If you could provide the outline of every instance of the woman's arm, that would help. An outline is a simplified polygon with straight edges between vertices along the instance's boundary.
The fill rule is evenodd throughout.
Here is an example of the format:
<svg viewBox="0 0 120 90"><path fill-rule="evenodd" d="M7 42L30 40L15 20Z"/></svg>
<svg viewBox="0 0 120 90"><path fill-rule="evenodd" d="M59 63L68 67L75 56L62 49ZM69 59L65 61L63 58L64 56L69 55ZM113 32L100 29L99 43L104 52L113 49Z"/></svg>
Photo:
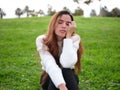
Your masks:
<svg viewBox="0 0 120 90"><path fill-rule="evenodd" d="M76 63L78 58L77 57L77 51L79 47L80 39L81 38L77 35L75 35L70 38L68 38L64 39L62 53L60 57L60 61L61 65L65 68L73 68Z"/></svg>
<svg viewBox="0 0 120 90"><path fill-rule="evenodd" d="M41 61L42 66L44 69L49 75L55 86L57 87L61 84L65 84L65 82L63 78L62 71L61 70L56 63L53 56L48 52L47 47L48 46L43 45L42 40L44 36L41 36L37 38L36 41L37 49L40 55Z"/></svg>
<svg viewBox="0 0 120 90"><path fill-rule="evenodd" d="M60 58L60 62L63 67L66 68L73 68L77 61L77 51L79 47L80 39L80 37L78 35L74 34L76 28L76 24L75 21L72 21L69 25L69 27L67 31L66 38L65 40L64 38L63 44L63 48L62 53Z"/></svg>

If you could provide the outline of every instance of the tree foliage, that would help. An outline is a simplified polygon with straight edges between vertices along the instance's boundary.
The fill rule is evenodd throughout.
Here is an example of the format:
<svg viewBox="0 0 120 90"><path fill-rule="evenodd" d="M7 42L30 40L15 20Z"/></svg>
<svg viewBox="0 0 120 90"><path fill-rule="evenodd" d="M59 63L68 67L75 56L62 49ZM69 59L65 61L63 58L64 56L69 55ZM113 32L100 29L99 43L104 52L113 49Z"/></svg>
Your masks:
<svg viewBox="0 0 120 90"><path fill-rule="evenodd" d="M79 7L78 6L76 10L75 8L75 13L74 11L73 15L78 16L84 15L83 14L83 10Z"/></svg>
<svg viewBox="0 0 120 90"><path fill-rule="evenodd" d="M75 2L79 3L79 0L72 0Z"/></svg>
<svg viewBox="0 0 120 90"><path fill-rule="evenodd" d="M120 17L120 9L116 8L114 8L111 12L113 17Z"/></svg>
<svg viewBox="0 0 120 90"><path fill-rule="evenodd" d="M0 8L0 18L2 19L4 15L5 17L6 13L2 10L4 9Z"/></svg>
<svg viewBox="0 0 120 90"><path fill-rule="evenodd" d="M48 5L48 15L50 15L50 16L54 14L56 11L54 10L53 9L51 5Z"/></svg>
<svg viewBox="0 0 120 90"><path fill-rule="evenodd" d="M17 15L20 19L20 17L23 13L22 9L18 8L15 10L15 15Z"/></svg>
<svg viewBox="0 0 120 90"><path fill-rule="evenodd" d="M98 16L105 17L120 17L120 9L116 8L113 8L111 12L108 11L106 5L104 8L103 6L100 10L100 15Z"/></svg>

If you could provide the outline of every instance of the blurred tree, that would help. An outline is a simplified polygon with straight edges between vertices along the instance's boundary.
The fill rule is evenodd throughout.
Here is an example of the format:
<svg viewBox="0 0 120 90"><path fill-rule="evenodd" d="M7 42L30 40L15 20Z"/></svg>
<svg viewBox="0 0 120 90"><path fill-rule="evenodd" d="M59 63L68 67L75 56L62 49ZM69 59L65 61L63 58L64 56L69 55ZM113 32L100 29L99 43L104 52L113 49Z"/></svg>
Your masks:
<svg viewBox="0 0 120 90"><path fill-rule="evenodd" d="M49 3L48 5L48 15L50 15L50 16L54 14L56 11L57 10L52 10L52 7Z"/></svg>
<svg viewBox="0 0 120 90"><path fill-rule="evenodd" d="M41 10L38 11L41 16L46 14L42 11L44 10L39 9Z"/></svg>
<svg viewBox="0 0 120 90"><path fill-rule="evenodd" d="M87 0L83 2L89 5L92 1L93 0Z"/></svg>
<svg viewBox="0 0 120 90"><path fill-rule="evenodd" d="M29 10L29 6L25 6L24 10L27 14L27 18L29 15L28 14Z"/></svg>
<svg viewBox="0 0 120 90"><path fill-rule="evenodd" d="M97 16L96 13L97 12L93 9L90 14L90 16Z"/></svg>
<svg viewBox="0 0 120 90"><path fill-rule="evenodd" d="M120 9L116 8L114 8L114 10L113 8L111 12L113 17L120 17Z"/></svg>
<svg viewBox="0 0 120 90"><path fill-rule="evenodd" d="M5 17L6 13L1 9L3 8L0 8L0 18L2 19L4 15Z"/></svg>
<svg viewBox="0 0 120 90"><path fill-rule="evenodd" d="M112 10L113 11L109 12L106 6L102 7L101 6L100 4L100 11L99 16L106 17L120 17L120 9L116 8L112 9ZM81 0L72 0L75 2L79 4L84 3L88 5L88 7L90 3L96 1L94 0L83 0L85 1ZM92 10L90 14L90 16L96 16L96 14L95 10ZM75 12L77 13L79 11L76 10ZM103 1L101 0L95 0L98 1Z"/></svg>
<svg viewBox="0 0 120 90"><path fill-rule="evenodd" d="M95 0L85 0L84 3L89 4ZM84 1L82 0L73 0L74 2L79 3L80 1ZM100 1L102 0L97 0Z"/></svg>
<svg viewBox="0 0 120 90"><path fill-rule="evenodd" d="M50 15L49 13L50 16L55 14L56 12L56 10L52 10L54 11L51 11Z"/></svg>
<svg viewBox="0 0 120 90"><path fill-rule="evenodd" d="M84 3L89 4L94 0L85 0ZM73 0L74 2L78 3L83 0Z"/></svg>
<svg viewBox="0 0 120 90"><path fill-rule="evenodd" d="M20 19L20 17L23 13L23 11L19 8L18 7L15 11L15 15L17 15Z"/></svg>
<svg viewBox="0 0 120 90"><path fill-rule="evenodd" d="M108 11L106 5L105 7L101 7L100 9L100 13L99 16L107 16Z"/></svg>
<svg viewBox="0 0 120 90"><path fill-rule="evenodd" d="M44 14L43 10L39 9L41 10L37 11L33 10L34 11L29 10L28 13L28 17L29 15L32 16L39 16L37 15L43 16Z"/></svg>
<svg viewBox="0 0 120 90"><path fill-rule="evenodd" d="M108 16L109 17L113 16L112 15L112 13L108 11L107 7L105 6L100 8L100 12L99 16L106 17Z"/></svg>
<svg viewBox="0 0 120 90"><path fill-rule="evenodd" d="M72 0L75 2L79 3L79 0Z"/></svg>
<svg viewBox="0 0 120 90"><path fill-rule="evenodd" d="M52 11L52 7L49 3L48 5L48 15L51 15Z"/></svg>
<svg viewBox="0 0 120 90"><path fill-rule="evenodd" d="M63 10L67 10L67 11L71 12L67 7L63 7Z"/></svg>
<svg viewBox="0 0 120 90"><path fill-rule="evenodd" d="M76 10L75 8L75 13L73 15L79 16L83 15L83 10L79 7L78 6Z"/></svg>
<svg viewBox="0 0 120 90"><path fill-rule="evenodd" d="M89 4L93 2L95 0L72 0L75 2L79 4L80 8L82 8L83 13L82 11L84 17L90 17L90 14L93 14L93 12L91 12L91 8ZM74 11L77 13L79 13L79 10ZM85 6L86 6L86 10L84 7ZM84 4L84 6L82 5Z"/></svg>

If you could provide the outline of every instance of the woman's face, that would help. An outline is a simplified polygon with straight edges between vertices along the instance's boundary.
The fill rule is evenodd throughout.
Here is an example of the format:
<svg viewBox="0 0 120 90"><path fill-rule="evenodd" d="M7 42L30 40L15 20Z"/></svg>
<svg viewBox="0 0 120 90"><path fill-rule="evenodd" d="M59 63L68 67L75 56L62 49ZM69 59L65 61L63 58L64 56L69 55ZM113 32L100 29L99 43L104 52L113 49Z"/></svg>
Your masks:
<svg viewBox="0 0 120 90"><path fill-rule="evenodd" d="M58 40L62 40L66 35L67 31L69 27L69 23L71 23L71 17L69 15L65 14L61 15L63 16L58 17L57 21L56 22L56 26L55 33L57 37Z"/></svg>

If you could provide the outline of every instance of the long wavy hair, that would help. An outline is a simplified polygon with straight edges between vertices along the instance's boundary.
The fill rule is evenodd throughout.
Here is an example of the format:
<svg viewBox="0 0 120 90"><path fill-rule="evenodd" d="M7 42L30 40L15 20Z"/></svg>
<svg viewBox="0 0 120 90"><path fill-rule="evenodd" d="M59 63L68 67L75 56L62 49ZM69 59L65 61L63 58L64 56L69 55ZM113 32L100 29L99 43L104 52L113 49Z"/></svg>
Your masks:
<svg viewBox="0 0 120 90"><path fill-rule="evenodd" d="M58 55L59 51L57 42L57 38L55 32L55 28L56 30L57 23L56 23L58 18L62 16L64 14L66 14L70 16L71 17L71 21L73 21L74 20L72 15L69 11L63 10L64 11L60 11L54 14L50 21L49 28L48 26L48 31L46 35L46 38L43 40L44 44L48 46L49 50L49 51L53 56L54 57L57 64L58 65L60 66L59 57ZM81 71L81 56L83 52L83 47L81 42L80 42L78 51L77 52L78 58L77 62L75 66L75 72L78 73Z"/></svg>

